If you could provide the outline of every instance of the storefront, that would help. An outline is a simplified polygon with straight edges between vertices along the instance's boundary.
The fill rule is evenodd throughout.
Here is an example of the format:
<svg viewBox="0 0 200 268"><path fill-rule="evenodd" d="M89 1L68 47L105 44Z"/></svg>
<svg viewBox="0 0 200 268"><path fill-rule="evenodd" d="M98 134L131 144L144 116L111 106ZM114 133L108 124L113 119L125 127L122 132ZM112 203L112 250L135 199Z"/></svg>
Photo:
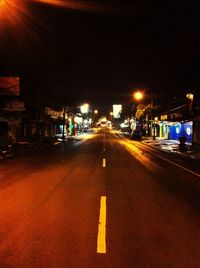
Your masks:
<svg viewBox="0 0 200 268"><path fill-rule="evenodd" d="M169 139L174 140L179 140L180 137L184 137L186 138L186 142L191 144L192 143L193 129L193 122L191 121L187 121L189 122L175 122L170 124L169 129Z"/></svg>
<svg viewBox="0 0 200 268"><path fill-rule="evenodd" d="M14 113L4 112L0 117L0 135L1 143L3 140L3 144L5 141L10 142L16 142L19 138L20 140L22 130L21 125L21 113L13 112Z"/></svg>
<svg viewBox="0 0 200 268"><path fill-rule="evenodd" d="M186 137L186 142L190 143L190 145L193 141L193 121L190 121L182 123L181 133L181 137L182 136Z"/></svg>

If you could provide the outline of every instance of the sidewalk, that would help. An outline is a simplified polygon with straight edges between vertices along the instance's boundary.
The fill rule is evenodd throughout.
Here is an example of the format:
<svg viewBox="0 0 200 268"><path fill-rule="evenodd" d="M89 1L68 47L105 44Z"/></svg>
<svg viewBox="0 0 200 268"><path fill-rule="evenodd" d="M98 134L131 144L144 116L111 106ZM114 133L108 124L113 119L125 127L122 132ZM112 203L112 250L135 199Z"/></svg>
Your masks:
<svg viewBox="0 0 200 268"><path fill-rule="evenodd" d="M86 138L91 134L93 133L90 131L86 132L79 132L75 135L68 135L68 137L65 133L64 139L62 134L58 134L55 136L58 140L58 141L62 142L73 141L71 142L75 141L79 141Z"/></svg>
<svg viewBox="0 0 200 268"><path fill-rule="evenodd" d="M142 139L142 143L146 145L151 146L160 150L173 154L177 154L177 155L192 159L196 159L200 160L200 148L192 146L191 144L186 144L187 151L185 152L181 152L179 148L179 141L175 140L169 140L158 138L157 137L154 141L151 137L145 137Z"/></svg>

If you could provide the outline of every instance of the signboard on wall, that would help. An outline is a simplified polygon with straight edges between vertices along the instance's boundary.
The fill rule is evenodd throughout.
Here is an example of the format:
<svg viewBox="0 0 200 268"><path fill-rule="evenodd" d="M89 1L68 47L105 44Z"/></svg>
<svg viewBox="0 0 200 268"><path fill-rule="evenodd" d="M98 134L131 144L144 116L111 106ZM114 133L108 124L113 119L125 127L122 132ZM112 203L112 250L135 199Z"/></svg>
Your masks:
<svg viewBox="0 0 200 268"><path fill-rule="evenodd" d="M19 77L1 77L0 75L0 96L19 96L20 94Z"/></svg>
<svg viewBox="0 0 200 268"><path fill-rule="evenodd" d="M63 118L63 111L58 111L51 109L53 108L45 107L45 114L51 116L51 118Z"/></svg>
<svg viewBox="0 0 200 268"><path fill-rule="evenodd" d="M168 119L168 115L166 114L163 115L162 114L160 119L163 121Z"/></svg>

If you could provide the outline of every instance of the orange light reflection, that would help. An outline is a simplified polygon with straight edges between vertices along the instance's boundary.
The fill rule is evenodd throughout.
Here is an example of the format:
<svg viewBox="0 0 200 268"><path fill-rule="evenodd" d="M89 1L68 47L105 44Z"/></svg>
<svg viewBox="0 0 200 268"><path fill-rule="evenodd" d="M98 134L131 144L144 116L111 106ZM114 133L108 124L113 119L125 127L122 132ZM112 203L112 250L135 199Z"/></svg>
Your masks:
<svg viewBox="0 0 200 268"><path fill-rule="evenodd" d="M99 3L91 1L85 1L81 0L77 1L67 0L33 0L31 1L36 2L43 3L59 7L76 10L81 11L90 12L107 14L114 13L118 13L118 8L114 7L114 6L103 3Z"/></svg>
<svg viewBox="0 0 200 268"><path fill-rule="evenodd" d="M39 29L43 29L44 27L42 21L38 20L37 16L33 13L29 7L30 0L0 0L0 7L0 37L1 41L0 45L0 49L6 47L7 51L13 49L13 46L17 46L21 47L26 45L27 40L31 40L30 43L33 44L38 44L42 45L39 38L38 33ZM14 42L10 42L11 39Z"/></svg>
<svg viewBox="0 0 200 268"><path fill-rule="evenodd" d="M0 18L1 24L0 22L0 27L4 27L6 22L6 24L14 25L16 26L21 20L21 14L23 14L25 12L23 6L23 2L20 2L16 0L0 0Z"/></svg>
<svg viewBox="0 0 200 268"><path fill-rule="evenodd" d="M140 162L141 162L142 165L153 173L160 172L161 170L159 166L147 156L143 154L142 150L135 146L133 141L131 141L131 142L124 139L125 140L119 140L118 138L118 142L132 155Z"/></svg>

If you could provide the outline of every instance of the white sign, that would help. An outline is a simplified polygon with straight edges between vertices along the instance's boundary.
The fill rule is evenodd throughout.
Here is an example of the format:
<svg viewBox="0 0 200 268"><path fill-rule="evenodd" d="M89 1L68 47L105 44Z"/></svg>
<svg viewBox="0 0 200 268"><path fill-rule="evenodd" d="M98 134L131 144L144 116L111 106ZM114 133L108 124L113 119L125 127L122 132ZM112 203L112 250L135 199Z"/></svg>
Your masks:
<svg viewBox="0 0 200 268"><path fill-rule="evenodd" d="M122 105L120 104L116 105L113 105L113 118L117 119L121 118L122 109Z"/></svg>

